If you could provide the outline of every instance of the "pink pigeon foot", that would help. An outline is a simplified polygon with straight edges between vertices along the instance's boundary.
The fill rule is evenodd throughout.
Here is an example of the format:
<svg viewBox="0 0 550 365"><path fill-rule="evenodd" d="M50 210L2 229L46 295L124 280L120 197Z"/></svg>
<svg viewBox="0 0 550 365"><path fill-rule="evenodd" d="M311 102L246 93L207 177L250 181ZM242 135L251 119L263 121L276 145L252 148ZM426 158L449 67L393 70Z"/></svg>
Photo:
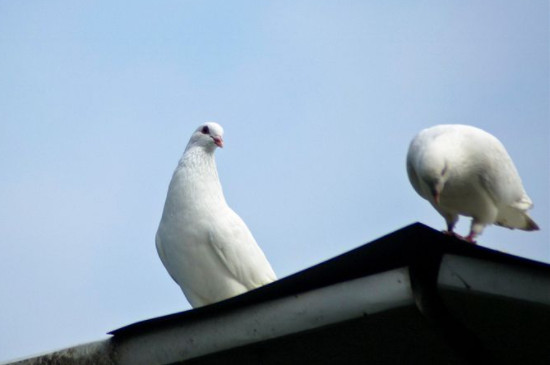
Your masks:
<svg viewBox="0 0 550 365"><path fill-rule="evenodd" d="M476 234L475 236L475 234L471 232L468 236L463 239L468 242L473 244L477 244L477 243L475 239Z"/></svg>
<svg viewBox="0 0 550 365"><path fill-rule="evenodd" d="M465 237L462 236L453 231L445 230L443 230L442 233L449 236L458 238L462 240L466 240Z"/></svg>

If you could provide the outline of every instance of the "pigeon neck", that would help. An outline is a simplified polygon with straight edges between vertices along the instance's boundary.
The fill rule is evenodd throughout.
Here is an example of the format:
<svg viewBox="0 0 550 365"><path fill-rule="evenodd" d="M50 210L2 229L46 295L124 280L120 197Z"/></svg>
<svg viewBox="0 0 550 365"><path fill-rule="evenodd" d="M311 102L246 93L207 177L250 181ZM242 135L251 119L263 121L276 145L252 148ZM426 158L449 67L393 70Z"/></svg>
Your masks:
<svg viewBox="0 0 550 365"><path fill-rule="evenodd" d="M193 146L186 149L179 163L180 166L186 166L184 167L200 170L206 170L202 172L213 169L216 173L216 165L214 155L214 151L208 151L201 147L197 146Z"/></svg>
<svg viewBox="0 0 550 365"><path fill-rule="evenodd" d="M179 163L178 170L185 171L183 178L185 182L188 186L192 186L192 190L201 195L203 194L213 201L220 201L225 202L221 185L219 179L213 151L210 152L198 147L187 149Z"/></svg>

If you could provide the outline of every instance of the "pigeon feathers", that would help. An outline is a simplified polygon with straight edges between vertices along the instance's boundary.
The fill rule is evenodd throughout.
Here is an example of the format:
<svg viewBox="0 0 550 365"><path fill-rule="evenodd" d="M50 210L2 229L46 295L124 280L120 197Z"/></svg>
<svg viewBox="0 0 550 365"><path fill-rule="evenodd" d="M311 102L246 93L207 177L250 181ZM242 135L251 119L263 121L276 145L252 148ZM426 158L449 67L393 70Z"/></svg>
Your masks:
<svg viewBox="0 0 550 365"><path fill-rule="evenodd" d="M223 146L223 129L218 123L209 122L198 127L192 135L171 179L162 216L156 236L156 247L162 262L171 276L181 288L185 296L193 307L199 307L231 297L274 281L276 277L270 264L245 223L226 203L218 175L214 155L216 149Z"/></svg>
<svg viewBox="0 0 550 365"><path fill-rule="evenodd" d="M526 212L534 205L522 186L522 182L515 166L501 142L494 136L478 128L465 125L438 125L421 131L410 144L407 156L407 171L409 179L414 189L420 196L429 201L432 205L446 220L448 234L454 234L453 229L460 215L472 217L471 228L466 240L474 242L476 237L481 234L485 226L495 224L509 228L530 231L539 229L537 225Z"/></svg>

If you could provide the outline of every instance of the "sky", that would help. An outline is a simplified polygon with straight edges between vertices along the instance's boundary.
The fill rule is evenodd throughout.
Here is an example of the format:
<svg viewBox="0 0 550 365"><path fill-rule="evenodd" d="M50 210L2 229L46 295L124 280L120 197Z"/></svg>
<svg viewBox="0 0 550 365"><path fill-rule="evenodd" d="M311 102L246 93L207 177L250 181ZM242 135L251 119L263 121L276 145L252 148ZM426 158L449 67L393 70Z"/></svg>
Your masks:
<svg viewBox="0 0 550 365"><path fill-rule="evenodd" d="M550 178L549 5L547 1L245 1L0 1L0 258L0 362L105 338L108 331L134 322L191 308L178 287L169 277L156 253L154 239L171 175L195 127L206 121L216 121L225 128L225 147L216 152L219 173L228 204L245 220L279 277L287 276L418 221L442 231L445 220L410 186L404 165L408 144L418 131L437 124L458 123L478 126L499 138L510 154L535 205L530 214L542 229L532 233L492 226L478 239L481 246L550 263ZM470 219L462 218L456 229L466 235Z"/></svg>

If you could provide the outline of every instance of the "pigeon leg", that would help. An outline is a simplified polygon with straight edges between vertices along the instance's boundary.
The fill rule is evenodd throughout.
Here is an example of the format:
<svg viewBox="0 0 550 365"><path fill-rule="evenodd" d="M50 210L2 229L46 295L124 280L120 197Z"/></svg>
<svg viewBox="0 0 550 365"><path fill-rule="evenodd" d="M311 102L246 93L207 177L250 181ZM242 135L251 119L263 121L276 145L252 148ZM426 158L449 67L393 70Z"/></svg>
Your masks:
<svg viewBox="0 0 550 365"><path fill-rule="evenodd" d="M482 233L483 230L486 225L486 224L479 221L474 218L472 221L470 232L466 238L465 237L466 241L467 241L471 243L476 244L475 238Z"/></svg>
<svg viewBox="0 0 550 365"><path fill-rule="evenodd" d="M443 233L447 235L463 239L463 237L454 232L454 228L458 220L458 215L446 214L442 214L446 220L447 226L447 230L443 230Z"/></svg>

